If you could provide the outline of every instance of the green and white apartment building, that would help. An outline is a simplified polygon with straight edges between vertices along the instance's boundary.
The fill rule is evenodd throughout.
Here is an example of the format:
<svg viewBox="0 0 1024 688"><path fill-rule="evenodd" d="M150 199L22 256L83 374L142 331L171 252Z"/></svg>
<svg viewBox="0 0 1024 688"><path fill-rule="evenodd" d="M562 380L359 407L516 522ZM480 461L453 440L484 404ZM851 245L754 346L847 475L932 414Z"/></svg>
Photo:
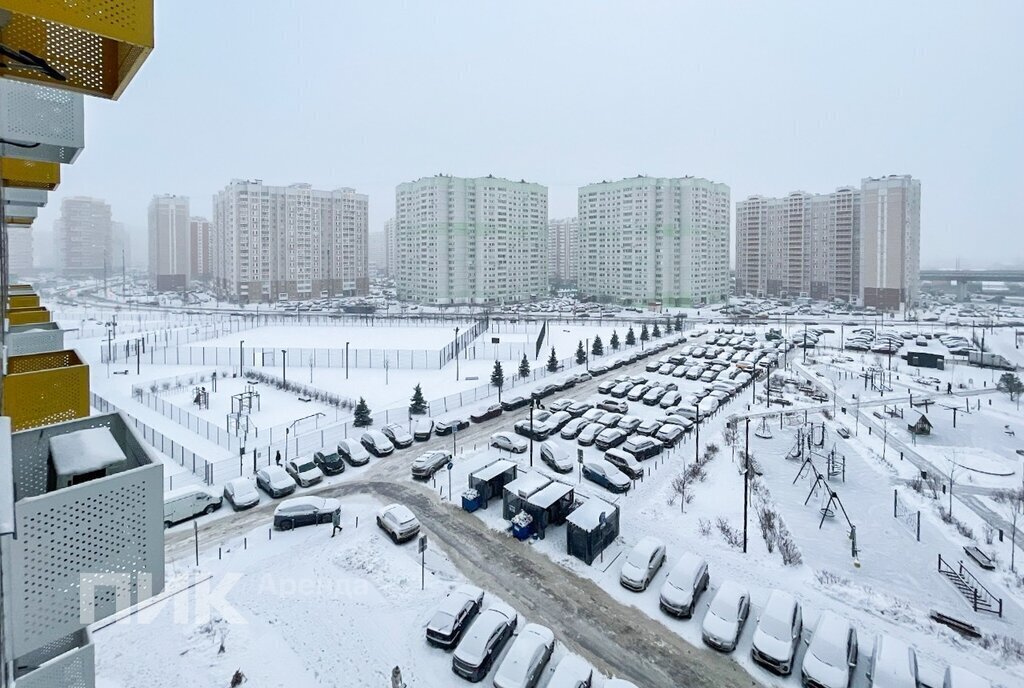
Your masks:
<svg viewBox="0 0 1024 688"><path fill-rule="evenodd" d="M466 304L500 304L542 298L548 294L548 189L539 184L493 177L465 178L439 175L401 184L396 188L395 242L397 246L396 283L399 299L435 305Z"/></svg>
<svg viewBox="0 0 1024 688"><path fill-rule="evenodd" d="M624 305L691 306L724 301L729 294L730 190L727 185L695 177L669 178L639 176L612 182L605 181L581 187L578 194L579 240L579 290L581 295Z"/></svg>

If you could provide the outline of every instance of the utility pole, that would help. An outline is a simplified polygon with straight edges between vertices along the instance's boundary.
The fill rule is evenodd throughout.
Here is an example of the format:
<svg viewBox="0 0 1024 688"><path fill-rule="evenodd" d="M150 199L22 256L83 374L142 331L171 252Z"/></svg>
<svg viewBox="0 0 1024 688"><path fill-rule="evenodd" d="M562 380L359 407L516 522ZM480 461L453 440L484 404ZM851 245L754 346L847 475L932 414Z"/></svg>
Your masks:
<svg viewBox="0 0 1024 688"><path fill-rule="evenodd" d="M345 352L345 377L347 381L349 378L349 346L350 342L346 341Z"/></svg>
<svg viewBox="0 0 1024 688"><path fill-rule="evenodd" d="M744 518L743 553L747 553L748 531L748 512L749 490L750 457L749 446L749 428L750 420L749 416L745 420L745 453L744 462L745 466L744 471Z"/></svg>
<svg viewBox="0 0 1024 688"><path fill-rule="evenodd" d="M282 380L286 385L286 365L287 349L282 349Z"/></svg>
<svg viewBox="0 0 1024 688"><path fill-rule="evenodd" d="M243 377L242 373L243 371L243 349L244 339L240 340L239 347L239 378Z"/></svg>
<svg viewBox="0 0 1024 688"><path fill-rule="evenodd" d="M459 353L458 346L459 342L458 339L459 327L455 327L454 330L455 334L454 347L454 354L456 365L456 378L458 382L460 374L459 371L459 359L458 355ZM531 460L532 458L532 451L531 453Z"/></svg>

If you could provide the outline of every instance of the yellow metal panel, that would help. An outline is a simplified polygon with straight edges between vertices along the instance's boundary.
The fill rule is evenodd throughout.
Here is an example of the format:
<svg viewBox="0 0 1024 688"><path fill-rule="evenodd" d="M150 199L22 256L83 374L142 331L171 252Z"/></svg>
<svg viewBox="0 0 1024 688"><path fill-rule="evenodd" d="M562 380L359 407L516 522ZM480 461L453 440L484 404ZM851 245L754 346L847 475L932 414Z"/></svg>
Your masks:
<svg viewBox="0 0 1024 688"><path fill-rule="evenodd" d="M12 430L24 430L89 416L89 368L72 349L54 352L13 356L8 359L8 374L4 379L3 415L11 416Z"/></svg>
<svg viewBox="0 0 1024 688"><path fill-rule="evenodd" d="M0 8L12 11L12 17L7 26L0 30L0 41L12 48L26 50L42 58L67 77L67 82L58 82L39 72L12 68L9 72L11 77L40 82L112 99L117 99L153 49L154 43L153 17L153 0L0 0Z"/></svg>
<svg viewBox="0 0 1024 688"><path fill-rule="evenodd" d="M10 325L20 325L46 323L51 321L51 315L47 308L12 308L5 313Z"/></svg>
<svg viewBox="0 0 1024 688"><path fill-rule="evenodd" d="M13 217L5 217L5 222L10 225L29 226L33 224L35 218Z"/></svg>
<svg viewBox="0 0 1024 688"><path fill-rule="evenodd" d="M14 188L32 188L50 190L56 189L60 181L60 167L59 163L33 161L16 158L5 157L0 159L0 177L4 186Z"/></svg>
<svg viewBox="0 0 1024 688"><path fill-rule="evenodd" d="M32 294L22 294L18 295L13 295L9 296L8 303L9 308L16 309L24 308L37 309L40 307L40 299L38 295Z"/></svg>

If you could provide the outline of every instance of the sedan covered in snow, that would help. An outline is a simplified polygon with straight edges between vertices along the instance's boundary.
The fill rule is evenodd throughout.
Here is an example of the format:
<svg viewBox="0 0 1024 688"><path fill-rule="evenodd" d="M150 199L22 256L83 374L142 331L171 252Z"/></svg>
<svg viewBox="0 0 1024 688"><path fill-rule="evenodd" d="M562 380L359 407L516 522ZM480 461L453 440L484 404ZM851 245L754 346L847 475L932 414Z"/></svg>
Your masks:
<svg viewBox="0 0 1024 688"><path fill-rule="evenodd" d="M554 470L561 473L567 473L573 471L573 460L570 456L568 450L561 445L550 441L546 441L541 444L540 451L540 457L542 461Z"/></svg>
<svg viewBox="0 0 1024 688"><path fill-rule="evenodd" d="M338 499L313 496L303 496L282 501L275 510L273 523L275 528L281 530L290 530L296 527L332 522L334 514L340 511L340 503Z"/></svg>
<svg viewBox="0 0 1024 688"><path fill-rule="evenodd" d="M620 574L620 584L627 589L639 592L646 589L663 564L666 556L665 544L660 540L652 536L646 536L637 543L627 556Z"/></svg>
<svg viewBox="0 0 1024 688"><path fill-rule="evenodd" d="M512 636L516 628L518 619L516 612L506 604L496 603L479 615L468 631L458 644L452 658L452 669L457 675L474 682L482 680L485 676Z"/></svg>
<svg viewBox="0 0 1024 688"><path fill-rule="evenodd" d="M736 648L740 634L749 614L750 600L748 591L734 581L725 581L716 592L710 603L702 624L702 638L705 644L720 651L731 652Z"/></svg>
<svg viewBox="0 0 1024 688"><path fill-rule="evenodd" d="M525 625L515 640L499 666L493 681L494 688L535 688L554 649L554 636L551 630L541 625L531 623Z"/></svg>
<svg viewBox="0 0 1024 688"><path fill-rule="evenodd" d="M801 679L802 685L817 688L848 688L853 670L857 662L858 652L857 635L849 621L830 611L824 611L820 616L810 643L802 662Z"/></svg>
<svg viewBox="0 0 1024 688"><path fill-rule="evenodd" d="M265 467L258 470L256 476L256 485L274 499L286 496L294 492L297 487L295 480L281 467L276 465Z"/></svg>
<svg viewBox="0 0 1024 688"><path fill-rule="evenodd" d="M583 477L616 493L624 493L628 491L631 485L630 479L616 467L604 460L592 460L583 463L581 471Z"/></svg>
<svg viewBox="0 0 1024 688"><path fill-rule="evenodd" d="M490 439L490 445L497 449L514 453L525 453L528 448L528 442L521 437L509 432L500 432L492 435Z"/></svg>
<svg viewBox="0 0 1024 688"><path fill-rule="evenodd" d="M482 607L484 593L480 588L470 585L460 585L451 591L439 605L427 625L426 632L427 641L433 645L446 649L454 648Z"/></svg>

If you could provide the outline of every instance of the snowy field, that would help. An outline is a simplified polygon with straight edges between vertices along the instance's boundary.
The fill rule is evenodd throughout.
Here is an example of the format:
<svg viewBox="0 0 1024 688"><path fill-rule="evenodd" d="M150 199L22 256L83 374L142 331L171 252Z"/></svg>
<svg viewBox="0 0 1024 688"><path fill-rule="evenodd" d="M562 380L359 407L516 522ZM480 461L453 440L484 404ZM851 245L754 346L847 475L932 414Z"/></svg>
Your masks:
<svg viewBox="0 0 1024 688"><path fill-rule="evenodd" d="M293 326L274 326L254 328L241 333L194 343L193 346L229 347L238 345L239 339L245 339L245 347L270 348L309 348L344 349L347 342L351 349L415 349L438 350L451 343L455 339L454 329L457 325L463 330L473 323L453 323L449 326L437 327L432 326L418 327L394 326L330 326L297 324Z"/></svg>

